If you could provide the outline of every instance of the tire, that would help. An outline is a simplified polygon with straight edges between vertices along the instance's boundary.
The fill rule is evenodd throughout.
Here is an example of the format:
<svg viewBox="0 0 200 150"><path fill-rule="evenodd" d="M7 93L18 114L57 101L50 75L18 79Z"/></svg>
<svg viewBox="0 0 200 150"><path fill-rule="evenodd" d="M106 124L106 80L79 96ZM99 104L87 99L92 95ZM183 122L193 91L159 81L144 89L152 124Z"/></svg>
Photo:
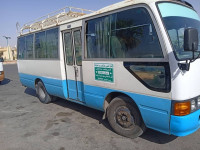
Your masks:
<svg viewBox="0 0 200 150"><path fill-rule="evenodd" d="M130 138L135 138L143 134L146 128L143 122L142 118L138 109L135 105L129 102L127 97L125 97L119 96L121 97L117 97L112 100L108 107L107 113L107 117L110 125L117 134Z"/></svg>
<svg viewBox="0 0 200 150"><path fill-rule="evenodd" d="M36 92L38 99L39 97L40 102L45 103L43 104L47 104L51 102L52 102L53 97L48 94L43 83L40 81L39 81L36 86Z"/></svg>

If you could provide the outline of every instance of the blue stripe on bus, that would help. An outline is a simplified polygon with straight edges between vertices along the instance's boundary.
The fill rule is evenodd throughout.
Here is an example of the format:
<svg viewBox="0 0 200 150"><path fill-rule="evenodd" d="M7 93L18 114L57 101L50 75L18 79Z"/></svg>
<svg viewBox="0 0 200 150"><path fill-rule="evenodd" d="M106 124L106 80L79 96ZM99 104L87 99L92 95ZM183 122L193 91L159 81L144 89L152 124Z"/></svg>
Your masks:
<svg viewBox="0 0 200 150"><path fill-rule="evenodd" d="M173 115L171 116L170 127L170 133L177 136L185 136L190 134L194 132L200 128L200 110L199 110L197 111L196 111L188 115L184 116L173 116Z"/></svg>
<svg viewBox="0 0 200 150"><path fill-rule="evenodd" d="M99 87L87 85L84 86L85 94L85 100L86 104L92 106L90 107L95 107L102 108L104 103L104 100L107 95L112 92L120 92L129 96L133 99L139 108L141 114L146 126L149 128L151 128L167 134L169 134L169 125L171 106L171 100L155 97L138 94L110 89Z"/></svg>
<svg viewBox="0 0 200 150"><path fill-rule="evenodd" d="M167 134L169 134L169 126L170 116L171 104L171 100L155 97L138 94L127 92L116 90L100 87L88 85L84 85L83 82L78 82L78 89L81 89L77 92L82 96L83 105L85 105L99 110L104 111L104 100L109 93L114 92L120 92L125 94L131 97L135 102L139 108L140 111L145 124L149 128L151 128ZM47 90L49 94L57 96L66 99L68 98L67 91L67 82L75 82L77 81L69 80L68 81L64 80L52 79L48 78L29 75L19 73L21 83L26 86L32 88L34 88L34 83L36 78L40 78L44 83ZM84 94L83 91L81 94L81 90L84 90Z"/></svg>
<svg viewBox="0 0 200 150"><path fill-rule="evenodd" d="M76 82L72 80L67 80L68 84L68 89L69 97L72 99L77 99L77 93ZM67 92L67 89L63 89L66 90ZM82 99L81 100L82 102Z"/></svg>
<svg viewBox="0 0 200 150"><path fill-rule="evenodd" d="M35 89L35 81L37 78L42 80L42 81L44 84L46 89L49 94L63 98L67 98L68 97L67 90L64 91L63 89L67 89L66 82L66 80L61 80L49 78L38 76L25 74L19 73L20 80L22 84L23 85L27 87Z"/></svg>

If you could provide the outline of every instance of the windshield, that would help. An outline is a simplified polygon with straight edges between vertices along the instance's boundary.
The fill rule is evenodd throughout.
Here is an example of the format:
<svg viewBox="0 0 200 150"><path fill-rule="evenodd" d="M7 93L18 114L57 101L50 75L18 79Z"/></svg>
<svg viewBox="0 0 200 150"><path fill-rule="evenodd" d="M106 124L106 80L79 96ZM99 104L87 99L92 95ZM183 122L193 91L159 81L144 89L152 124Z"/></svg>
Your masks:
<svg viewBox="0 0 200 150"><path fill-rule="evenodd" d="M193 52L189 51L184 51L184 33L185 29L190 28L195 28L198 30L199 36L199 45L200 43L200 19L197 13L193 10L185 6L173 3L165 2L161 3L159 3L158 6L159 9L165 26L169 35L175 54L178 60L183 60L192 59L193 57ZM200 45L198 46L198 50L199 51L195 52L195 56L198 56L200 52Z"/></svg>

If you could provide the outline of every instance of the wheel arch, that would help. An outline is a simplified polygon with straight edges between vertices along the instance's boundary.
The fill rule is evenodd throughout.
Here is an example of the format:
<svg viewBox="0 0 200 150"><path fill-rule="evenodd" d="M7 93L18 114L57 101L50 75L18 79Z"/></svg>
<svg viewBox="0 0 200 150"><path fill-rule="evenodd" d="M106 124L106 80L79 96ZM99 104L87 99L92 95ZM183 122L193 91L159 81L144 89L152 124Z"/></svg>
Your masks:
<svg viewBox="0 0 200 150"><path fill-rule="evenodd" d="M133 98L126 94L121 92L112 92L110 93L106 96L106 97L104 101L104 106L103 106L105 113L106 111L106 110L108 107L111 101L116 97L123 96L121 97L126 97L127 99L126 100L130 103L137 107L138 110L140 114L141 114L141 113L138 106Z"/></svg>
<svg viewBox="0 0 200 150"><path fill-rule="evenodd" d="M42 80L40 78L36 78L35 81L35 89L37 85L40 80L43 84L44 84Z"/></svg>

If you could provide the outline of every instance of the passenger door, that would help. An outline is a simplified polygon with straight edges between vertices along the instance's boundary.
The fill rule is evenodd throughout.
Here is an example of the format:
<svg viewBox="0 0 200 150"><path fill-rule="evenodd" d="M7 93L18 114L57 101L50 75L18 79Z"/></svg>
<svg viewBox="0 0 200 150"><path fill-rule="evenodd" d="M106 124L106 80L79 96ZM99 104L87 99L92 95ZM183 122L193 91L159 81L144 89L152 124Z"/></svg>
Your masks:
<svg viewBox="0 0 200 150"><path fill-rule="evenodd" d="M68 93L68 98L71 99L81 101L83 101L83 88L82 65L82 52L81 33L81 29L79 28L77 29L69 30L63 33L64 39L64 48L66 72L67 79Z"/></svg>

